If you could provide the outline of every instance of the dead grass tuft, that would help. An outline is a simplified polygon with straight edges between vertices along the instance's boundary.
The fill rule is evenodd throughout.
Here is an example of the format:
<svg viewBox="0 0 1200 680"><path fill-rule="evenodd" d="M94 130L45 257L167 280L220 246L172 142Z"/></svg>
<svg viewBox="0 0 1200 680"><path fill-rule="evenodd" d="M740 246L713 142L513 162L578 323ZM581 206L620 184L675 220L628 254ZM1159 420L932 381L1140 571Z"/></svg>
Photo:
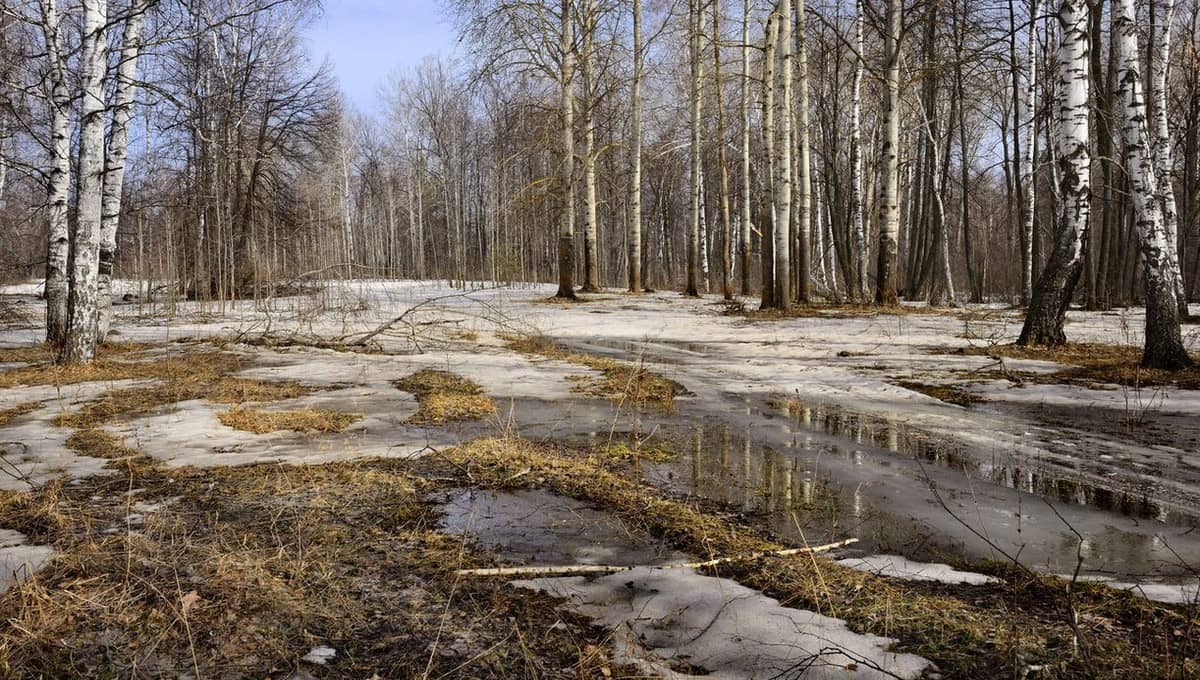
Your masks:
<svg viewBox="0 0 1200 680"><path fill-rule="evenodd" d="M0 409L0 427L6 427L13 419L41 408L45 403L41 401L30 401L20 403L6 409Z"/></svg>
<svg viewBox="0 0 1200 680"><path fill-rule="evenodd" d="M893 383L906 389L921 393L949 404L967 407L985 401L982 397L955 385L929 383L907 380L895 380Z"/></svg>
<svg viewBox="0 0 1200 680"><path fill-rule="evenodd" d="M675 397L686 392L681 384L638 365L567 349L543 335L505 336L507 348L518 352L581 365L599 372L601 377L582 375L567 376L575 383L573 391L608 400L614 403L631 405L639 408L652 407L673 413Z"/></svg>
<svg viewBox="0 0 1200 680"><path fill-rule="evenodd" d="M240 430L258 434L281 431L332 433L341 431L362 418L361 414L356 414L324 409L310 409L279 411L272 411L253 408L237 407L218 414L218 418L222 424Z"/></svg>
<svg viewBox="0 0 1200 680"><path fill-rule="evenodd" d="M1060 347L1026 347L1013 344L960 348L956 353L972 356L987 356L998 360L1009 359L1036 360L1065 364L1068 368L1052 373L1016 372L1006 369L992 376L1009 378L1016 381L1043 384L1079 384L1087 386L1099 383L1138 387L1173 386L1183 389L1200 390L1200 357L1196 358L1198 363L1196 367L1174 372L1140 367L1142 349L1134 346L1093 343L1070 343Z"/></svg>
<svg viewBox="0 0 1200 680"><path fill-rule="evenodd" d="M414 394L419 403L419 410L407 421L413 424L440 424L451 422L480 419L496 412L495 402L483 393L482 387L475 382L451 372L434 369L423 369L393 383L396 388Z"/></svg>
<svg viewBox="0 0 1200 680"><path fill-rule="evenodd" d="M239 368L241 361L236 355L224 352L198 351L191 349L148 359L136 360L129 358L148 349L145 345L122 344L118 345L104 345L96 360L89 364L62 366L47 362L24 366L0 372L0 387L12 387L22 385L72 384L82 382L145 379L178 380L212 378Z"/></svg>
<svg viewBox="0 0 1200 680"><path fill-rule="evenodd" d="M127 446L121 438L100 428L86 428L75 431L66 441L67 447L80 454L91 457L117 460L121 459L138 458L143 456L142 452L135 448Z"/></svg>

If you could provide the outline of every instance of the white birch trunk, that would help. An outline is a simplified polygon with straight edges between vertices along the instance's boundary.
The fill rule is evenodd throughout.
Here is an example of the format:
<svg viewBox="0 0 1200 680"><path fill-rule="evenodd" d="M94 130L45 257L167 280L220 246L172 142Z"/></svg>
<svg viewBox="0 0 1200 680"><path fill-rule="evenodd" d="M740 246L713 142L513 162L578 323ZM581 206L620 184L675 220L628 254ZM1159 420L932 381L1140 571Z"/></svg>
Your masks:
<svg viewBox="0 0 1200 680"><path fill-rule="evenodd" d="M71 274L68 301L69 318L67 336L60 359L65 363L88 363L94 358L98 339L98 279L103 185L104 181L104 114L106 106L104 80L107 57L106 25L107 21L107 0L84 0L82 45L80 65L81 96L79 144L77 166L77 216L71 256Z"/></svg>
<svg viewBox="0 0 1200 680"><path fill-rule="evenodd" d="M1060 167L1056 174L1060 209L1055 246L1034 288L1018 345L1063 345L1066 341L1064 332L1065 314L1080 276L1083 251L1089 229L1091 189L1090 184L1091 161L1090 150L1088 49L1089 7L1087 0L1062 0L1058 14L1060 26L1058 77L1059 103L1056 129L1057 141L1056 158Z"/></svg>
<svg viewBox="0 0 1200 680"><path fill-rule="evenodd" d="M1190 366L1192 362L1182 343L1175 275L1177 260L1170 237L1164 224L1151 137L1149 132L1140 70L1135 7L1132 0L1116 0L1112 15L1112 30L1118 55L1117 94L1122 116L1120 129L1125 150L1124 161L1145 277L1146 307L1145 349L1142 362L1143 366L1172 370Z"/></svg>
<svg viewBox="0 0 1200 680"><path fill-rule="evenodd" d="M743 0L741 69L742 83L740 109L742 126L741 133L741 194L739 240L739 260L741 284L740 290L743 296L751 294L750 261L752 220L751 213L751 114L750 61L751 57L749 41L750 0Z"/></svg>
<svg viewBox="0 0 1200 680"><path fill-rule="evenodd" d="M886 305L898 305L897 284L898 246L900 214L899 203L899 171L900 65L899 42L901 30L901 0L887 0L887 27L885 33L885 53L887 58L885 112L885 137L883 149L883 184L879 209L879 222L880 240L878 257L876 303Z"/></svg>
<svg viewBox="0 0 1200 680"><path fill-rule="evenodd" d="M796 296L799 302L808 303L811 298L812 216L811 146L809 128L809 84L806 27L806 0L795 0L795 41L797 53L796 82L797 90L797 116L798 126L796 130L798 158L798 174L796 178L798 185L798 225L796 262L798 270L796 274L797 287Z"/></svg>
<svg viewBox="0 0 1200 680"><path fill-rule="evenodd" d="M1027 66L1028 74L1025 96L1025 118L1029 126L1022 160L1020 181L1026 191L1026 211L1022 228L1022 301L1027 305L1032 297L1033 281L1033 244L1036 202L1036 183L1034 171L1034 153L1037 130L1036 120L1037 50L1038 42L1037 38L1036 19L1039 9L1038 0L1031 0Z"/></svg>
<svg viewBox="0 0 1200 680"><path fill-rule="evenodd" d="M633 293L641 293L644 289L642 278L642 151L643 138L642 133L642 88L643 66L642 9L641 0L633 0L633 55L634 53L632 96L632 138L630 147L631 165L630 192L629 198L630 212L628 228L628 273L629 291Z"/></svg>
<svg viewBox="0 0 1200 680"><path fill-rule="evenodd" d="M774 306L776 271L776 259L773 254L774 246L774 234L781 229L777 198L774 186L776 182L778 161L776 138L776 117L775 113L777 57L780 22L776 13L772 12L768 17L765 34L763 66L763 114L762 134L765 149L767 173L769 180L763 182L771 185L770 198L770 215L771 235L769 240L765 231L762 238L761 263L763 284L762 301L762 308Z"/></svg>
<svg viewBox="0 0 1200 680"><path fill-rule="evenodd" d="M1182 317L1188 315L1187 294L1179 261L1179 221L1174 189L1173 163L1171 145L1171 135L1168 120L1168 70L1171 48L1171 31L1175 9L1174 0L1150 0L1151 32L1151 46L1149 50L1150 82L1153 153L1156 172L1158 194L1165 230L1170 243L1174 261L1173 268L1177 299Z"/></svg>
<svg viewBox="0 0 1200 680"><path fill-rule="evenodd" d="M780 71L779 76L780 90L775 99L776 151L778 156L775 189L777 218L774 236L775 282L774 302L777 309L788 310L791 304L790 241L789 226L791 222L792 198L792 136L793 59L792 0L780 0L778 10Z"/></svg>
<svg viewBox="0 0 1200 680"><path fill-rule="evenodd" d="M68 204L71 181L70 172L70 133L71 99L66 80L66 66L60 18L56 0L41 0L41 26L47 51L47 70L49 89L47 100L50 116L50 158L47 176L48 222L47 260L44 294L47 306L47 343L58 352L66 338L69 317L68 310L70 241L68 219Z"/></svg>
<svg viewBox="0 0 1200 680"><path fill-rule="evenodd" d="M583 155L585 195L585 274L583 290L589 292L600 291L599 277L598 230L597 189L594 108L596 101L594 89L594 54L595 8L593 0L585 0L583 11L583 39L581 69L585 101L582 110L582 123L584 130L584 151Z"/></svg>
<svg viewBox="0 0 1200 680"><path fill-rule="evenodd" d="M99 313L98 326L99 340L103 342L109 331L112 315L112 282L128 150L128 133L136 87L135 81L141 46L141 32L149 0L131 0L124 29L114 92L113 107L104 171L98 278L98 297Z"/></svg>
<svg viewBox="0 0 1200 680"><path fill-rule="evenodd" d="M863 0L856 0L855 34L856 48L852 101L852 121L850 151L851 175L851 211L850 218L855 250L856 280L848 283L852 296L866 303L869 286L868 270L869 265L864 215L864 191L862 137L861 126L861 92L865 66L864 54L864 31Z"/></svg>
<svg viewBox="0 0 1200 680"><path fill-rule="evenodd" d="M573 38L571 22L571 0L562 0L560 22L560 112L562 120L561 142L562 150L560 185L562 207L559 243L559 287L556 297L574 299L574 272L575 264L574 249L575 227L574 184L574 113L573 76L575 68Z"/></svg>
<svg viewBox="0 0 1200 680"><path fill-rule="evenodd" d="M699 296L699 287L701 210L702 130L701 84L703 77L703 67L700 46L704 23L704 14L700 6L700 0L689 0L690 14L690 54L691 70L690 93L690 200L687 248L687 275L685 295Z"/></svg>

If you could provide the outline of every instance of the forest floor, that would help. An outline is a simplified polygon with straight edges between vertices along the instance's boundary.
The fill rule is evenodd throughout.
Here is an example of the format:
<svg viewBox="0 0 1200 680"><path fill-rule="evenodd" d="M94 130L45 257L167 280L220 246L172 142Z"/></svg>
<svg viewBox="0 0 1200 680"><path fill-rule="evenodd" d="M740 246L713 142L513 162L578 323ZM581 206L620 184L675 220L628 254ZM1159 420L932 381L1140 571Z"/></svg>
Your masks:
<svg viewBox="0 0 1200 680"><path fill-rule="evenodd" d="M1020 312L995 305L953 310L806 309L786 318L744 312L709 296L598 294L573 305L549 300L552 287L452 289L428 282L347 282L304 296L232 304L136 303L119 306L112 341L89 368L59 369L48 363L34 285L0 289L5 328L0 336L0 677L693 677L1193 677L1200 674L1196 605L1200 584L1200 380L1137 370L1141 310L1071 313L1067 331L1075 345L1054 352L1012 348ZM1200 328L1184 328L1193 348Z"/></svg>

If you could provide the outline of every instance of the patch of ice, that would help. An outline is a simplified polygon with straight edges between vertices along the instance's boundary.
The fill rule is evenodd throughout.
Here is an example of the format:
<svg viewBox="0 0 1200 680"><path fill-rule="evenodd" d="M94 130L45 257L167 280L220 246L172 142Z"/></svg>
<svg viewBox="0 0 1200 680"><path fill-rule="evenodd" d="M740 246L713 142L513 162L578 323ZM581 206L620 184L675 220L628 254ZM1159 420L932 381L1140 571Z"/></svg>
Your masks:
<svg viewBox="0 0 1200 680"><path fill-rule="evenodd" d="M312 648L301 660L305 662L317 665L326 665L336 657L336 650L331 647L322 645Z"/></svg>
<svg viewBox="0 0 1200 680"><path fill-rule="evenodd" d="M26 537L19 532L0 528L0 593L4 592L21 580L27 578L40 569L54 554L54 549L49 546L28 546Z"/></svg>
<svg viewBox="0 0 1200 680"><path fill-rule="evenodd" d="M811 612L782 606L778 601L728 579L706 576L689 569L659 569L646 567L589 580L583 577L537 579L513 582L517 586L540 591L568 600L570 606L620 634L616 638L620 660L647 666L646 671L669 678L691 677L671 670L684 662L707 673L706 677L724 679L792 677L819 678L853 678L917 677L932 665L919 656L889 651L895 640L851 632L843 621Z"/></svg>
<svg viewBox="0 0 1200 680"><path fill-rule="evenodd" d="M838 564L856 570L899 579L917 581L929 581L950 584L960 584L981 585L991 583L1000 583L1000 579L982 574L957 570L945 564L917 562L898 555L877 554L860 557L837 560Z"/></svg>

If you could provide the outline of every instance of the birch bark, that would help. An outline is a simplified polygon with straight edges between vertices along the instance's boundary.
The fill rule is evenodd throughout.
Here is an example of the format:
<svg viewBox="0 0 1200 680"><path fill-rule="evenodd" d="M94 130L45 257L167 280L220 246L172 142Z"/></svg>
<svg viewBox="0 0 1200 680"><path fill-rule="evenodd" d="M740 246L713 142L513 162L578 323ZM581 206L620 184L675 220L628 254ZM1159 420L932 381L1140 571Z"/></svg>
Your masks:
<svg viewBox="0 0 1200 680"><path fill-rule="evenodd" d="M66 364L87 363L94 359L98 336L98 283L104 165L104 113L106 107L104 81L107 58L107 0L84 0L80 85L81 90L80 123L77 168L77 210L75 230L71 251L67 333L59 360Z"/></svg>
<svg viewBox="0 0 1200 680"><path fill-rule="evenodd" d="M1116 0L1112 13L1112 31L1118 52L1117 97L1121 104L1121 132L1125 148L1124 161L1143 267L1146 302L1145 346L1142 361L1143 367L1174 370L1194 365L1182 342L1177 293L1177 255L1163 217L1160 191L1157 186L1158 175L1147 120L1140 70L1135 7L1132 0Z"/></svg>
<svg viewBox="0 0 1200 680"><path fill-rule="evenodd" d="M1088 237L1091 207L1089 110L1088 35L1089 6L1087 0L1062 0L1059 9L1060 39L1058 60L1060 101L1058 108L1057 149L1060 212L1055 246L1032 292L1023 327L1017 344L1054 346L1065 344L1064 326L1066 310L1072 298L1082 270L1082 257Z"/></svg>
<svg viewBox="0 0 1200 680"><path fill-rule="evenodd" d="M47 307L47 343L58 352L66 338L68 322L69 264L70 245L68 219L68 205L70 186L70 133L71 99L66 80L66 66L61 27L61 19L56 0L41 0L41 27L47 51L49 92L47 96L51 130L49 170L47 174L48 228L46 279L44 291Z"/></svg>
<svg viewBox="0 0 1200 680"><path fill-rule="evenodd" d="M879 209L879 228L880 234L876 289L876 303L883 305L898 305L897 280L898 246L900 210L898 196L899 172L900 64L899 44L901 28L901 0L887 0L887 27L885 31L885 53L887 58L885 112L885 138L882 151L883 161L883 184Z"/></svg>

